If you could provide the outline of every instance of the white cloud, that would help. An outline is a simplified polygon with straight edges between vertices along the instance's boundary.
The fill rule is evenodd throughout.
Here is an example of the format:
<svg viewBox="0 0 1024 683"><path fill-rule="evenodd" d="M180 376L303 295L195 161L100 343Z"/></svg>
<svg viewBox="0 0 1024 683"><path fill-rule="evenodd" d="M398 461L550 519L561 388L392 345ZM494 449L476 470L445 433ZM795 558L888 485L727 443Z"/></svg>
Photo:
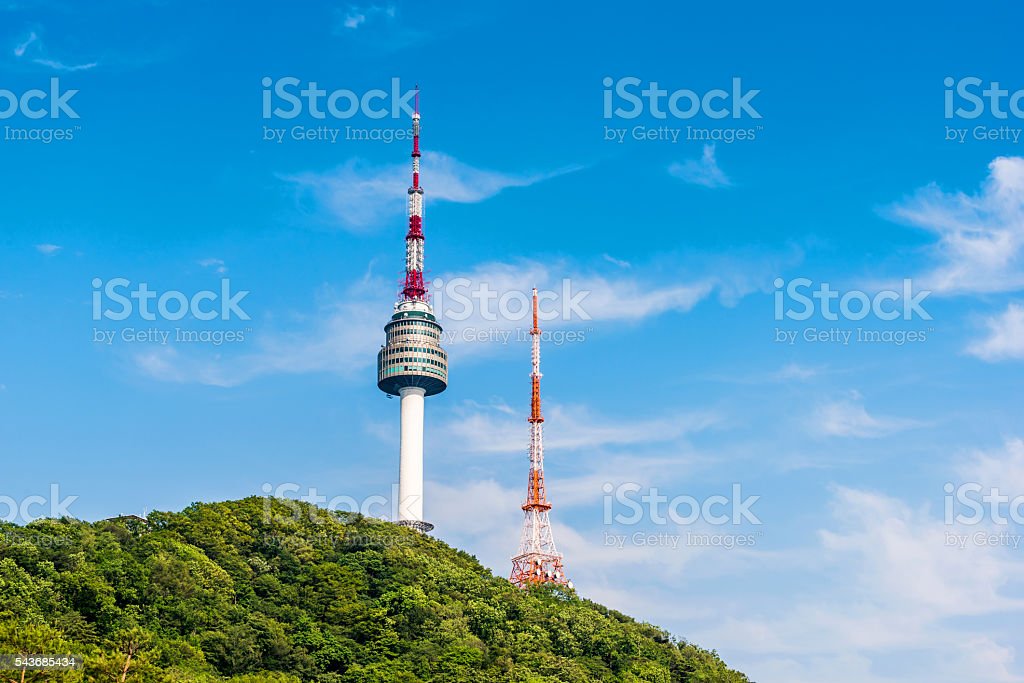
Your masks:
<svg viewBox="0 0 1024 683"><path fill-rule="evenodd" d="M58 245L50 244L40 244L36 245L36 249L41 253L47 255L51 255L62 249L62 247Z"/></svg>
<svg viewBox="0 0 1024 683"><path fill-rule="evenodd" d="M22 57L30 46L38 40L38 36L33 30L26 39L26 40L16 45L13 52L16 57Z"/></svg>
<svg viewBox="0 0 1024 683"><path fill-rule="evenodd" d="M920 190L916 194L891 208L891 213L899 219L935 234L939 241L929 250L938 264L935 268L915 278L921 288L948 294L1016 291L1024 287L1024 268L1021 261L1024 256L1024 157L998 157L989 164L989 174L978 193L971 195L960 192L946 193L933 184Z"/></svg>
<svg viewBox="0 0 1024 683"><path fill-rule="evenodd" d="M643 600L644 593L630 589L633 584L620 578L627 576L645 576L644 587L664 581L679 581L694 564L713 564L724 573L722 565L729 564L734 572L737 563L748 564L750 569L756 569L758 553L734 549L727 559L709 548L668 549L654 545L623 543L621 547L606 544L602 529L581 533L577 528L564 524L565 510L582 503L568 495L575 487L558 486L562 479L549 479L548 489L556 510L552 514L553 534L557 547L565 555L568 574L587 597L636 615L637 603ZM472 551L486 565L501 576L511 567L508 559L516 551L523 519L521 507L526 487L508 487L492 479L454 483L427 481L425 518L437 525L437 533L450 543ZM665 595L650 597L645 614L650 615L666 610L677 618L683 608L686 614L695 614L704 608L689 606L682 608L674 600L665 601ZM602 493L599 483L590 490L588 503L593 504ZM661 471L670 463L663 461L658 464ZM714 611L708 610L701 615L708 617ZM610 576L615 576L615 581L605 581ZM612 531L625 531L624 527Z"/></svg>
<svg viewBox="0 0 1024 683"><path fill-rule="evenodd" d="M687 639L716 647L733 666L764 683L962 683L966 681L1021 682L1012 629L999 636L988 634L978 617L1012 617L1024 609L1019 590L1022 565L1013 549L982 545L952 546L946 541L948 531L972 533L979 529L951 529L926 507L912 508L905 501L869 490L834 487L824 525L809 546L772 550L735 548L727 552L697 547L672 548L628 543L612 548L605 541L606 526L585 532L563 525L564 515L554 514L554 534L570 575L588 598L653 622L684 628ZM428 518L438 523L438 533L448 541L470 550L500 574L507 573L521 522L522 491L489 479L462 483L428 482ZM744 584L744 577L757 577L758 591L729 599L710 587L721 576L737 576L719 584L731 591ZM575 504L560 486L552 495L558 510ZM1014 442L1009 448L1015 468L1024 460L1024 444ZM1003 456L985 455L964 465L984 468ZM890 665L896 657L905 665L896 670ZM591 504L600 489L590 491Z"/></svg>
<svg viewBox="0 0 1024 683"><path fill-rule="evenodd" d="M1014 567L1019 564L1006 555L1005 549L978 547L966 549L947 546L946 533L952 530L940 520L930 517L925 510L913 510L901 501L881 494L840 487L836 491L832 504L835 517L843 528L839 531L824 530L820 533L823 549L841 562L853 564L857 570L857 584L852 587L859 593L879 598L891 607L900 607L915 618L938 615L945 617L984 614L1024 608L1024 600L1012 598L999 592L1014 576Z"/></svg>
<svg viewBox="0 0 1024 683"><path fill-rule="evenodd" d="M989 330L988 336L972 343L967 347L967 352L984 360L992 362L1010 359L1024 359L1024 307L1017 304L1011 303L1003 313L986 319L986 324Z"/></svg>
<svg viewBox="0 0 1024 683"><path fill-rule="evenodd" d="M387 53L402 49L408 49L438 37L437 26L428 31L421 23L410 23L401 21L396 4L372 5L350 5L336 13L337 21L334 33L364 52L372 54ZM452 16L440 30L448 33L455 26L464 22L464 17Z"/></svg>
<svg viewBox="0 0 1024 683"><path fill-rule="evenodd" d="M629 268L633 265L628 261L616 258L608 254L603 254L602 258L606 261L622 268Z"/></svg>
<svg viewBox="0 0 1024 683"><path fill-rule="evenodd" d="M285 332L262 332L246 343L245 350L235 353L235 347L220 347L214 355L191 349L179 353L170 348L136 355L136 366L155 379L183 382L192 381L221 386L233 386L263 375L314 372L329 372L344 376L359 376L363 369L374 363L376 351L383 340L382 326L388 315L389 305L378 293L387 291L389 283L363 278L352 287L344 298L317 311L301 329ZM575 281L591 292L592 321L635 320L672 310L686 311L711 289L710 285L679 285L658 290L633 280L604 278L599 276L583 276ZM508 345L483 341L463 343L465 339L483 329L513 330L526 324L526 319L485 320L486 315L477 309L467 321L451 322L442 317L450 352L454 357L498 352ZM523 283L544 283L548 281L545 271L539 265L514 266L491 264L482 271L493 274L473 281L487 282L501 292L521 290ZM571 321L558 321L557 326L571 325Z"/></svg>
<svg viewBox="0 0 1024 683"><path fill-rule="evenodd" d="M1001 451L975 451L958 462L955 469L961 483L978 483L987 488L997 487L1004 493L1012 497L1024 495L1024 439L1012 438L1006 441Z"/></svg>
<svg viewBox="0 0 1024 683"><path fill-rule="evenodd" d="M724 267L715 261L708 276L695 274L692 281L680 281L676 272L670 278L631 269L628 276L616 269L613 275L563 262L546 264L526 261L515 263L487 263L460 274L439 278L449 286L431 289L436 312L444 328L445 343L453 363L503 352L530 328L528 291L534 285L567 301L585 292L577 301L580 312L562 305L558 301L542 303L542 329L586 334L595 326L614 322L637 323L648 318L671 313L685 313L716 291L726 306L757 288L756 282L775 270L773 264L748 261ZM136 366L155 379L232 386L263 375L328 371L343 376L356 376L375 361L375 355L383 338L382 328L390 307L382 295L394 284L371 276L370 271L352 286L344 298L304 317L302 327L291 331L260 331L242 346L227 345L207 354L201 349L187 349L180 353L164 349L136 356ZM488 308L479 304L473 293L482 294L485 289L491 293ZM450 286L471 305L466 309L451 297ZM514 303L503 308L497 304L503 299Z"/></svg>
<svg viewBox="0 0 1024 683"><path fill-rule="evenodd" d="M903 500L873 491L841 486L833 487L827 513L811 544L783 549L765 539L752 549L719 550L626 543L622 548L608 546L603 525L585 530L563 525L568 516L557 511L585 505L600 515L600 481L663 481L668 471L693 484L693 468L684 462L631 457L593 460L595 470L568 480L561 476L548 480L555 506L554 533L570 576L588 598L652 622L679 629L691 641L716 647L731 665L764 683L962 683L968 681L1019 683L1024 679L1014 646L1019 639L1014 629L994 630L991 623L1014 624L1023 609L1020 550L969 543L963 548L948 544L948 533L974 534L983 527L948 527L934 506L913 507ZM521 489L489 479L483 481L428 483L428 516L444 539L468 549L500 574L507 573L521 521ZM1024 440L1010 440L1002 451L972 453L957 465L960 476L1019 491L1024 482ZM609 531L633 533L633 527ZM765 529L774 538L776 526Z"/></svg>
<svg viewBox="0 0 1024 683"><path fill-rule="evenodd" d="M411 168L407 163L370 167L356 158L331 171L323 173L306 172L281 177L295 186L301 200L311 200L316 210L321 211L344 228L353 231L369 231L388 223L384 218L405 213L405 192L411 180ZM527 174L514 174L478 169L439 152L424 152L422 159L422 173L426 182L425 190L430 201L447 201L459 203L476 203L489 198L508 188L525 187L580 168L575 166L548 172Z"/></svg>
<svg viewBox="0 0 1024 683"><path fill-rule="evenodd" d="M738 257L702 256L696 266L678 258L670 271L636 265L628 270L587 267L563 261L488 262L458 273L446 273L430 282L436 312L445 329L445 337L463 354L487 352L517 339L513 331L525 332L530 326L529 292L534 285L540 290L541 329L585 330L592 325L612 322L635 323L660 315L686 313L714 294L723 305L731 306L747 295L765 289L782 262L793 259L793 255L767 256L760 254L745 254ZM488 333L478 340L474 335Z"/></svg>
<svg viewBox="0 0 1024 683"><path fill-rule="evenodd" d="M396 9L393 5L381 6L375 5L363 8L352 6L345 12L342 24L345 29L354 30L367 23L370 18L378 16L393 19L396 14Z"/></svg>
<svg viewBox="0 0 1024 683"><path fill-rule="evenodd" d="M1019 588L1020 562L1008 548L968 545L963 548L947 544L947 532L954 531L923 509L912 509L903 501L874 492L837 486L831 499L832 527L819 531L819 545L809 549L819 564L814 569L827 575L827 583L815 590L809 576L806 588L782 609L743 604L744 616L713 620L692 630L702 640L730 653L729 661L764 683L809 683L823 680L859 683L867 681L949 683L967 681L1020 681L1011 647L975 630L978 626L965 618L1021 612L1024 601L1013 596ZM892 677L879 674L895 656L914 666ZM793 553L762 557L758 576L771 577L771 565ZM854 669L838 671L829 663L848 661ZM774 591L767 582L763 589L767 597ZM770 596L763 603L773 605Z"/></svg>
<svg viewBox="0 0 1024 683"><path fill-rule="evenodd" d="M718 288L729 288L721 278L695 276L690 282L637 275L624 276L617 270L613 275L563 262L547 263L522 261L514 263L488 262L463 272L442 275L430 282L435 311L444 327L447 343L460 346L459 354L490 352L517 340L516 330L523 333L531 327L530 290L535 285L540 292L541 328L547 330L569 328L584 329L593 324L617 321L634 322L671 312L686 313Z"/></svg>
<svg viewBox="0 0 1024 683"><path fill-rule="evenodd" d="M901 418L870 415L860 402L859 395L855 394L851 400L842 400L830 402L820 406L815 411L811 426L813 431L821 435L866 438L881 437L921 425L917 421Z"/></svg>
<svg viewBox="0 0 1024 683"><path fill-rule="evenodd" d="M376 352L383 337L381 311L388 308L361 301L354 301L325 306L318 311L309 328L295 332L266 332L246 342L256 348L233 354L231 349L222 346L215 352L205 353L191 349L181 352L174 347L139 353L134 358L136 367L145 374L160 381L203 384L212 386L231 387L268 375L299 374L314 372L330 373L344 378L363 377L364 370L375 363Z"/></svg>
<svg viewBox="0 0 1024 683"><path fill-rule="evenodd" d="M822 370L820 368L807 366L796 363L789 363L773 374L773 378L780 381L793 380L805 381L813 378L821 374Z"/></svg>
<svg viewBox="0 0 1024 683"><path fill-rule="evenodd" d="M730 180L719 167L715 155L715 144L705 144L703 150L701 158L687 160L682 163L672 163L668 169L670 174L688 183L695 184L710 188L728 187L732 184Z"/></svg>
<svg viewBox="0 0 1024 683"><path fill-rule="evenodd" d="M88 70L98 66L98 62L71 64L53 58L47 55L42 39L35 31L31 31L25 40L15 45L12 53L19 59L30 57L30 62L58 71L74 72Z"/></svg>
<svg viewBox="0 0 1024 683"><path fill-rule="evenodd" d="M60 71L74 72L88 70L92 69L98 66L98 62L93 62L77 64L67 64L58 60L43 58L38 58L33 60L36 63Z"/></svg>
<svg viewBox="0 0 1024 683"><path fill-rule="evenodd" d="M227 272L227 268L224 261L222 259L214 258L206 258L198 261L198 265L204 268L210 268L219 274L223 274Z"/></svg>
<svg viewBox="0 0 1024 683"><path fill-rule="evenodd" d="M522 521L520 506L525 492L506 487L492 479L461 483L426 481L424 500L430 503L424 511L425 516L438 527L438 532L445 537L457 536L463 539L477 539L494 538L500 545L495 546L498 556L505 555L511 556L515 550L514 543L519 536L518 529ZM461 545L457 547L472 547L479 553L479 544L475 542L471 545ZM495 564L494 569L500 573L505 568Z"/></svg>
<svg viewBox="0 0 1024 683"><path fill-rule="evenodd" d="M366 21L366 14L356 13L354 14L347 14L343 22L344 27L350 29L354 29L358 27Z"/></svg>
<svg viewBox="0 0 1024 683"><path fill-rule="evenodd" d="M684 435L703 430L717 424L721 418L710 412L680 413L648 418L625 420L592 413L583 405L548 404L543 408L546 416L545 435L545 448L563 451L591 450L599 447L632 445L643 443L662 443L675 440ZM483 407L469 403L456 411L454 419L441 429L452 438L449 443L458 450L475 453L523 453L529 439L524 416L502 408Z"/></svg>

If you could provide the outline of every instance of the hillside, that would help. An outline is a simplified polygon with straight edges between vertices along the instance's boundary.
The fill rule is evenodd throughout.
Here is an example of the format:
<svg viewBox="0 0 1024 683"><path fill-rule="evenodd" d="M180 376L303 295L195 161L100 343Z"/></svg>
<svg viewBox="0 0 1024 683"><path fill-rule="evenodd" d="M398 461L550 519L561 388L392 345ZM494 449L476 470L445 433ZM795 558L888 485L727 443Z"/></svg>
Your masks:
<svg viewBox="0 0 1024 683"><path fill-rule="evenodd" d="M0 523L0 653L83 654L84 672L26 672L25 681L188 681L368 683L433 681L456 682L716 681L743 682L748 678L727 668L715 654L672 639L665 632L573 595L543 588L525 594L482 567L476 559L437 540L379 520L330 513L314 507L254 497L234 502L193 505L179 513L151 513L148 524L133 520L86 523L70 520L42 520L23 527ZM2 675L2 680L19 680L21 673Z"/></svg>

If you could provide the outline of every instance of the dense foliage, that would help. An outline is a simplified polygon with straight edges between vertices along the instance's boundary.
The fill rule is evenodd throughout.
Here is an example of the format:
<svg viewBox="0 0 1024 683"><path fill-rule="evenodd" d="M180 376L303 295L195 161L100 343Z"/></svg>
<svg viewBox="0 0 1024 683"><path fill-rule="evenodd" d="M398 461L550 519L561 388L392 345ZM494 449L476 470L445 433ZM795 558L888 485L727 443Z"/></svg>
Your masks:
<svg viewBox="0 0 1024 683"><path fill-rule="evenodd" d="M0 523L0 653L80 654L86 669L64 673L27 671L25 681L278 682L318 681L323 683L520 681L529 683L603 681L747 681L746 677L727 668L716 654L672 639L664 632L563 591L543 588L524 593L484 569L475 558L431 538L380 520L331 513L303 504L253 497L237 502L193 505L179 513L153 513L147 521L124 519L90 524L72 520L41 520L23 527ZM22 672L0 672L1 680L21 680Z"/></svg>

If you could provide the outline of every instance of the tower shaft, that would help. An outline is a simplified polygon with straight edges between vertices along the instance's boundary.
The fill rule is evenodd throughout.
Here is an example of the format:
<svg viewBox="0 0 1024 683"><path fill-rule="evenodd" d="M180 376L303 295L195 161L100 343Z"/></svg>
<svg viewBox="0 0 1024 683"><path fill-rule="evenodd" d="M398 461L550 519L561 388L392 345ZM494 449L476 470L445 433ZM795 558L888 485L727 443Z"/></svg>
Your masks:
<svg viewBox="0 0 1024 683"><path fill-rule="evenodd" d="M572 586L564 574L562 554L558 552L553 537L549 516L551 505L547 498L544 474L543 426L544 420L541 409L540 386L540 336L537 289L533 289L533 326L531 330L531 358L532 362L531 381L531 412L527 421L530 425L529 468L527 495L523 504L524 520L518 552L512 559L511 582L522 588L532 584L549 583Z"/></svg>
<svg viewBox="0 0 1024 683"><path fill-rule="evenodd" d="M399 390L401 418L400 437L400 464L398 518L400 522L423 522L423 448L424 402L425 390L420 387L404 387Z"/></svg>

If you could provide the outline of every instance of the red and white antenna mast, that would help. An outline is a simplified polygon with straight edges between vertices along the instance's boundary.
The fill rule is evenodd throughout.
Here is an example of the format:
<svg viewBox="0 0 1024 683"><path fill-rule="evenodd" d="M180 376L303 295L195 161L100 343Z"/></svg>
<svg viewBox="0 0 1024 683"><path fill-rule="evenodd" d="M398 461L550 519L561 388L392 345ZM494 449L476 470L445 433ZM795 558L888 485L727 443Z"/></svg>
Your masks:
<svg viewBox="0 0 1024 683"><path fill-rule="evenodd" d="M413 117L412 185L408 190L409 227L406 236L406 271L402 297L403 301L426 301L427 293L424 277L424 234L422 228L423 206L423 190L419 183L421 153L419 145L420 130L419 89L416 85L415 109Z"/></svg>
<svg viewBox="0 0 1024 683"><path fill-rule="evenodd" d="M552 507L546 496L543 462L543 427L544 419L541 412L540 387L540 332L538 320L538 299L536 287L533 291L532 359L531 385L530 442L529 451L530 463L527 498L522 507L525 514L518 554L512 558L511 582L521 588L534 584L551 583L573 587L572 582L566 578L562 564L562 555L557 551L550 526L549 512Z"/></svg>

